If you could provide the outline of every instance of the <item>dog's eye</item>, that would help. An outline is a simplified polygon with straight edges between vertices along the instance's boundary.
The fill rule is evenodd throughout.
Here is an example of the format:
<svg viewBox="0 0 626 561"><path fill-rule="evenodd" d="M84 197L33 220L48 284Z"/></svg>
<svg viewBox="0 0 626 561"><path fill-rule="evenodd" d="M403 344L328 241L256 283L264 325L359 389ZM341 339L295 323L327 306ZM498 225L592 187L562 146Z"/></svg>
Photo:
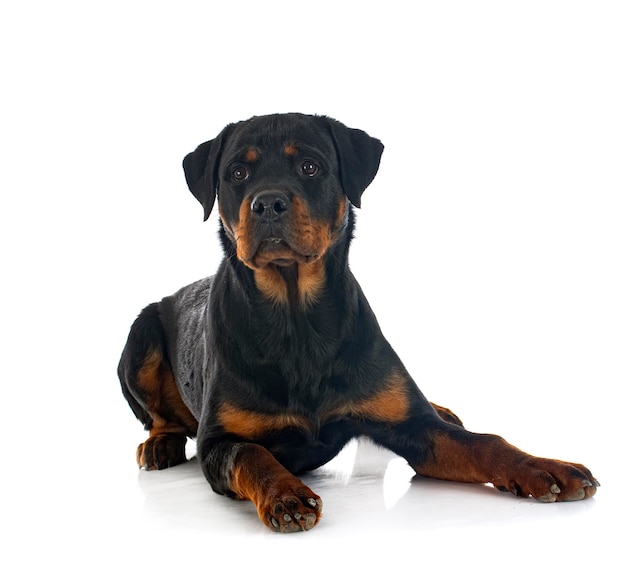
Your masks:
<svg viewBox="0 0 626 561"><path fill-rule="evenodd" d="M319 171L319 166L313 162L309 161L305 161L301 166L301 170L303 174L309 177L312 177L316 175Z"/></svg>
<svg viewBox="0 0 626 561"><path fill-rule="evenodd" d="M248 178L248 173L247 169L243 166L237 166L232 170L231 175L234 181L240 182Z"/></svg>

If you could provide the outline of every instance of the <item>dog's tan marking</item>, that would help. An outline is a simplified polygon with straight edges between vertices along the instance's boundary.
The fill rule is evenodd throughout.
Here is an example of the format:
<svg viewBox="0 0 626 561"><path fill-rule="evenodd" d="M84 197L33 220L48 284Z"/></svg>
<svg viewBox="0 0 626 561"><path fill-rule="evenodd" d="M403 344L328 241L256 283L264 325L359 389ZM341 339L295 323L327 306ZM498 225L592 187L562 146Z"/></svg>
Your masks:
<svg viewBox="0 0 626 561"><path fill-rule="evenodd" d="M152 420L152 425L149 430L151 437L166 433L196 435L198 423L182 400L171 371L164 361L161 352L156 350L147 355L138 373L138 378L139 387L145 392L146 408ZM176 419L173 422L167 419Z"/></svg>
<svg viewBox="0 0 626 561"><path fill-rule="evenodd" d="M331 231L330 226L327 222L313 220L310 216L307 205L300 197L294 197L291 204L291 210L293 217L293 228L295 236L299 241L300 246L307 249L310 255L320 257L327 251L331 244Z"/></svg>
<svg viewBox="0 0 626 561"><path fill-rule="evenodd" d="M447 422L463 427L463 424L460 418L451 410L447 408L438 405L430 401L430 404L435 410L441 418Z"/></svg>
<svg viewBox="0 0 626 561"><path fill-rule="evenodd" d="M269 432L292 427L310 430L311 424L306 418L301 416L288 414L280 414L274 415L257 413L252 411L242 410L233 405L228 403L223 403L220 407L218 414L218 419L226 432L234 434L247 439L253 439Z"/></svg>
<svg viewBox="0 0 626 561"><path fill-rule="evenodd" d="M294 157L298 154L298 150L296 146L292 143L289 143L285 145L284 150L285 155L292 157Z"/></svg>
<svg viewBox="0 0 626 561"><path fill-rule="evenodd" d="M251 230L254 226L250 201L246 199L241 203L237 224L224 224L226 231L235 239L238 259L254 271L255 282L257 287L265 297L275 303L287 303L291 295L296 297L299 304L305 307L315 303L326 284L324 257L328 250L335 242L341 231L346 218L347 206L345 198L339 199L337 213L332 223L311 219L307 203L301 197L295 197L291 200L288 221L293 245L291 250L285 247L285 257L293 256L298 273L291 278L297 279L294 286L287 286L293 281L287 281L281 267L272 263L276 255L255 254L250 244Z"/></svg>
<svg viewBox="0 0 626 561"><path fill-rule="evenodd" d="M248 230L251 226L251 202L246 198L242 203L239 209L239 220L237 224L232 226L232 231L234 234L238 259L250 267L248 260L251 258L250 252L249 241L250 236Z"/></svg>
<svg viewBox="0 0 626 561"><path fill-rule="evenodd" d="M320 293L326 285L326 276L324 263L324 259L319 259L310 263L303 263L298 265L298 293L300 304L305 307L315 303L318 299Z"/></svg>
<svg viewBox="0 0 626 561"><path fill-rule="evenodd" d="M254 269L255 284L265 297L275 303L286 303L288 300L288 294L287 283L275 266L270 266L260 269Z"/></svg>
<svg viewBox="0 0 626 561"><path fill-rule="evenodd" d="M392 373L386 386L374 395L361 401L348 403L331 412L328 417L338 416L352 416L380 422L385 422L396 423L404 421L408 417L409 409L408 393L404 379L399 373Z"/></svg>
<svg viewBox="0 0 626 561"><path fill-rule="evenodd" d="M279 532L291 532L311 529L321 519L322 502L319 496L314 493L297 478L283 467L267 449L252 443L237 444L233 453L232 468L229 479L230 487L238 498L251 500L257 508L258 516L271 530Z"/></svg>
<svg viewBox="0 0 626 561"><path fill-rule="evenodd" d="M245 159L247 163L253 163L257 161L259 157L259 153L258 152L255 148L251 147L246 151L245 155Z"/></svg>

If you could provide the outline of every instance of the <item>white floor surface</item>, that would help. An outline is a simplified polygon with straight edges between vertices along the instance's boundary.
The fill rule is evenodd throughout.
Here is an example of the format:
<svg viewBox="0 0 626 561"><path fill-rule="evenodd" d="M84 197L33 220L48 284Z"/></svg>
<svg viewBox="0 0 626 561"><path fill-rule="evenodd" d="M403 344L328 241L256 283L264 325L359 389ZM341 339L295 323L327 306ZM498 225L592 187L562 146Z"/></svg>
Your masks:
<svg viewBox="0 0 626 561"><path fill-rule="evenodd" d="M372 555L436 555L440 559L455 559L470 554L486 559L547 559L597 555L599 549L605 552L601 559L623 559L623 513L619 493L619 475L607 458L595 457L593 467L603 484L595 498L577 503L545 504L505 495L488 486L476 486L416 478L403 460L366 442L353 442L332 462L302 479L324 499L324 517L310 532L287 535L274 534L261 524L251 503L235 501L213 493L206 482L195 457L186 464L158 472L138 471L129 438L118 438L114 447L108 441L98 439L73 441L75 456L63 456L61 447L47 446L38 463L30 450L32 460L20 459L4 477L3 508L5 515L2 547L11 554L3 559L158 559L184 555L188 558L239 558L272 559L304 552L308 555L340 559ZM62 435L64 427L50 426L45 431L51 439ZM193 455L193 443L187 449Z"/></svg>

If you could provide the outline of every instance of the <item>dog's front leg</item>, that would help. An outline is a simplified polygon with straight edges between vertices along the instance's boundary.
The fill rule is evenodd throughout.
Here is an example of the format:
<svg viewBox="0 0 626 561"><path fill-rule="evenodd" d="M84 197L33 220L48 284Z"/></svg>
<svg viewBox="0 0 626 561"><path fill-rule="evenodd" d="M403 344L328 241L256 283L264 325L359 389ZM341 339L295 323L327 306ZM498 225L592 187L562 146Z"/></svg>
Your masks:
<svg viewBox="0 0 626 561"><path fill-rule="evenodd" d="M427 431L429 438L429 452L421 461L413 462L412 466L418 474L438 478L462 482L483 483L492 483L498 490L510 492L518 496L531 496L542 502L570 501L584 499L594 495L599 484L588 469L580 464L533 456L522 451L505 441L502 437L495 435L470 433L457 425L446 424Z"/></svg>
<svg viewBox="0 0 626 561"><path fill-rule="evenodd" d="M225 441L201 443L198 448L198 455L205 475L214 491L234 498L251 500L256 507L259 517L271 530L279 532L289 532L309 530L321 519L322 500L288 470L282 466L268 450L262 446L253 443Z"/></svg>

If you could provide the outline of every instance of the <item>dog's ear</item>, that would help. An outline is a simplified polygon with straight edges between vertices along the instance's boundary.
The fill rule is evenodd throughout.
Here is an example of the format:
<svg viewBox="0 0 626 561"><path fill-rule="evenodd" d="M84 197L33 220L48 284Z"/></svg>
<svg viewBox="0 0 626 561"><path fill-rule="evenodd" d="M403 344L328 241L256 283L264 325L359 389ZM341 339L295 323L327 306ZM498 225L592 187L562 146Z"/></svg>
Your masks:
<svg viewBox="0 0 626 561"><path fill-rule="evenodd" d="M361 200L361 195L374 178L378 170L384 146L379 140L370 136L362 130L349 128L334 119L326 118L328 122L339 160L339 170L343 188L348 198L355 207L360 208Z"/></svg>
<svg viewBox="0 0 626 561"><path fill-rule="evenodd" d="M227 129L224 129L215 139L202 143L192 152L187 155L183 161L183 167L187 184L191 192L202 205L204 209L204 221L208 219L214 205L219 184L217 172L224 139Z"/></svg>

